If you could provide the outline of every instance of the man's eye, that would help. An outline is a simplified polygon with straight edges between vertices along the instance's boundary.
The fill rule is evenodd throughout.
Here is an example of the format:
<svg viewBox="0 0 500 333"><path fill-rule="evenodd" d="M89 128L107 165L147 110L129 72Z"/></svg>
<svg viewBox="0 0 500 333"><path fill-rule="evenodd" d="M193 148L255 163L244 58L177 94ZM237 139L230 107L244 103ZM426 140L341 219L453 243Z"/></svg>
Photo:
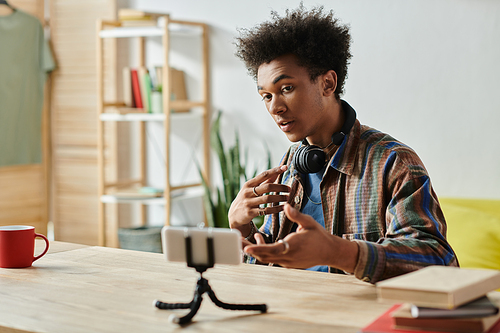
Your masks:
<svg viewBox="0 0 500 333"><path fill-rule="evenodd" d="M285 92L289 92L293 90L293 86L286 86L282 88L282 91Z"/></svg>
<svg viewBox="0 0 500 333"><path fill-rule="evenodd" d="M271 95L270 94L266 94L262 96L262 100L265 101L267 101L271 99Z"/></svg>

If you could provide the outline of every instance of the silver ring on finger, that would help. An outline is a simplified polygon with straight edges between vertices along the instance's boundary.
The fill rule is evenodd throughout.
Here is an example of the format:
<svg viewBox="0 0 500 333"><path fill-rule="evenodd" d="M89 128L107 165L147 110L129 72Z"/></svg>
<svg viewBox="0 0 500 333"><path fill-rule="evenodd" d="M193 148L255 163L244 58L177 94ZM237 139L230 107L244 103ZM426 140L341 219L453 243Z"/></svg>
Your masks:
<svg viewBox="0 0 500 333"><path fill-rule="evenodd" d="M256 192L256 188L258 186L256 186L254 187L253 188L253 192L256 197L257 197L261 196Z"/></svg>
<svg viewBox="0 0 500 333"><path fill-rule="evenodd" d="M282 239L283 240L279 240L278 243L282 243L284 245L284 249L281 254L283 254L283 255L289 252L290 248L289 243L286 241Z"/></svg>

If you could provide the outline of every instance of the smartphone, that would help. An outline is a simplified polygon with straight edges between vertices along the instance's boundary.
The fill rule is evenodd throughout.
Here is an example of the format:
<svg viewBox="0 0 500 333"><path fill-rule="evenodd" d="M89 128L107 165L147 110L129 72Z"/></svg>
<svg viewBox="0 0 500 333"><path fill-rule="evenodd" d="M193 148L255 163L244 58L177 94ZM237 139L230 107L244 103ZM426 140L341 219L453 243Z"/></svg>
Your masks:
<svg viewBox="0 0 500 333"><path fill-rule="evenodd" d="M242 255L241 234L238 230L234 230L223 228L176 227L168 226L164 226L161 233L163 251L165 260L177 262L187 262L186 253L186 237L191 238L191 249L192 263L195 265L207 265L209 262L209 254L207 244L207 239L212 238L214 254L214 264L220 264L237 265L242 262Z"/></svg>

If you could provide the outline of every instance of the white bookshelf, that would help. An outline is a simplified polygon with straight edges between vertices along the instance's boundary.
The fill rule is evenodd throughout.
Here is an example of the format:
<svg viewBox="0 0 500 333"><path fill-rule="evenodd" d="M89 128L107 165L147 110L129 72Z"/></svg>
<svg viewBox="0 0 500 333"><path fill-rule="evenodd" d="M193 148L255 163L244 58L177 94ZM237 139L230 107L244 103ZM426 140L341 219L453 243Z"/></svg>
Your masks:
<svg viewBox="0 0 500 333"><path fill-rule="evenodd" d="M208 28L204 23L172 20L167 14L158 18L158 26L141 26L137 27L123 26L121 21L99 21L97 34L98 50L98 152L99 226L99 246L117 246L117 244L107 242L106 235L109 230L104 212L106 204L136 203L141 205L144 217L144 206L151 205L163 205L165 212L165 226L170 224L172 202L186 199L199 198L205 193L201 184L172 184L170 176L170 145L171 127L175 125L175 120L201 120L203 134L200 136L203 144L203 160L201 168L206 180L210 182L209 161L210 150L209 137L209 111L210 107L209 94L208 45ZM143 45L146 37L161 37L163 53L163 67L162 72L168 74L163 76L162 83L163 91L169 91L172 83L170 76L170 35L181 36L196 35L201 37L202 63L200 76L202 96L199 101L185 100L171 100L169 94L164 94L162 101L163 108L162 113L145 113L141 110L125 107L122 101L105 101L104 64L103 45L104 39L117 38L139 38L139 45ZM105 122L140 122L141 129L139 138L140 156L139 161L140 175L139 179L123 179L113 182L106 180L105 168L106 156L105 150L110 150L105 141ZM130 186L137 188L146 186L146 166L147 162L144 145L144 127L146 122L162 122L164 131L165 167L163 193L163 197L145 197L139 194L135 197L129 193L120 195L120 190ZM145 67L145 51L143 47L138 47L139 66Z"/></svg>

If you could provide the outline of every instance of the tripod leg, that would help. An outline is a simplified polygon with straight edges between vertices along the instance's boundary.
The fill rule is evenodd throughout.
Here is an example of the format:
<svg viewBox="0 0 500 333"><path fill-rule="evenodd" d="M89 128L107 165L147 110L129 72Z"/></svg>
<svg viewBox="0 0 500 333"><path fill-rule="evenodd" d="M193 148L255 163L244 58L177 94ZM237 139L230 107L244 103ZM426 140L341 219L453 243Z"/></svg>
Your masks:
<svg viewBox="0 0 500 333"><path fill-rule="evenodd" d="M171 321L180 325L189 323L196 314L201 305L202 300L202 295L207 292L211 300L219 307L230 310L241 310L258 311L262 313L267 312L267 304L231 304L220 301L216 296L214 292L211 288L207 280L201 276L198 280L193 300L189 303L164 303L158 300L153 303L158 309L185 309L190 308L190 312L186 315L181 317L174 315L169 316Z"/></svg>
<svg viewBox="0 0 500 333"><path fill-rule="evenodd" d="M155 300L154 302L154 306L155 306L159 309L165 310L182 309L186 309L190 308L193 301L192 301L189 303L165 303L158 300Z"/></svg>
<svg viewBox="0 0 500 333"><path fill-rule="evenodd" d="M165 303L158 300L153 301L153 305L160 309L170 310L179 309L187 309L192 308L193 303L195 303L197 299L197 295L201 296L206 290L206 286L208 286L208 281L202 278L200 278L197 283L192 301L188 303Z"/></svg>
<svg viewBox="0 0 500 333"><path fill-rule="evenodd" d="M173 315L170 318L171 321L177 324L182 325L190 322L200 308L202 300L202 295L198 293L196 293L193 300L190 304L191 304L190 309L191 309L189 313L182 317L180 317Z"/></svg>
<svg viewBox="0 0 500 333"><path fill-rule="evenodd" d="M267 311L267 305L265 304L231 304L223 302L219 300L209 285L206 291L213 302L215 304L219 307L229 310L240 310L259 311L262 313L266 313Z"/></svg>

